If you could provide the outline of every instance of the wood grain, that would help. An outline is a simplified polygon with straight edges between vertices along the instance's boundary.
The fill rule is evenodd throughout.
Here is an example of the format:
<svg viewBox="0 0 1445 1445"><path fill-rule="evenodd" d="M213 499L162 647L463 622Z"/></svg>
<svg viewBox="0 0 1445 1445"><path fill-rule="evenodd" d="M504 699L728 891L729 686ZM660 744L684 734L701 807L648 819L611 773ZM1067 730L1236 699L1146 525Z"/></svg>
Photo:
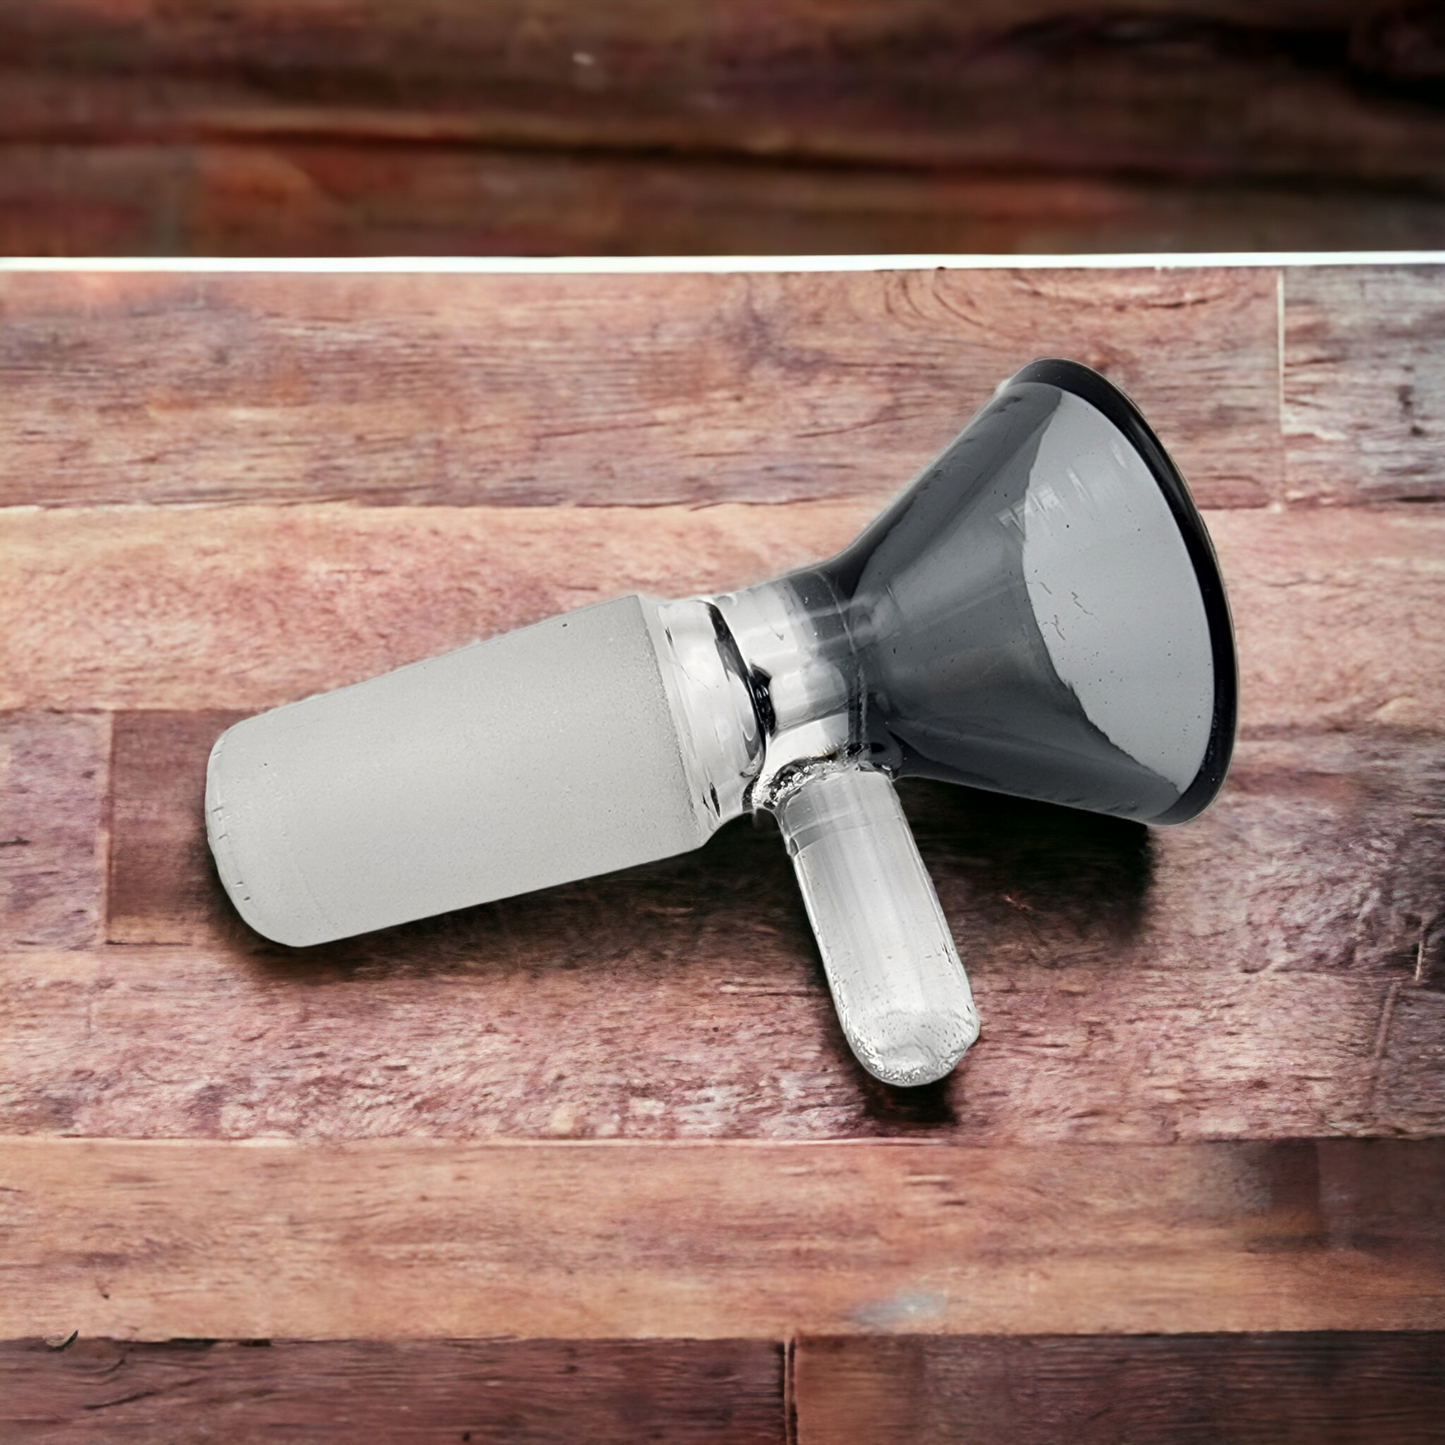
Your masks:
<svg viewBox="0 0 1445 1445"><path fill-rule="evenodd" d="M162 1138L631 1138L658 1139L934 1137L985 1143L1400 1135L1429 1138L1445 1133L1440 1044L1445 998L1392 980L1094 967L983 969L973 975L986 1036L948 1083L913 1096L874 1085L850 1059L805 942L724 962L692 959L628 966L625 935L615 931L583 962L551 961L518 979L485 956L468 965L438 961L438 978L394 978L379 964L350 979L172 949L3 959L7 1071L0 1118L13 1133ZM653 946L652 928L640 928L632 946Z"/></svg>
<svg viewBox="0 0 1445 1445"><path fill-rule="evenodd" d="M1034 254L1429 249L1445 242L1445 200L1432 191L1400 191L1342 179L1304 185L1221 175L1190 178L990 167L936 171L858 164L521 147L513 150L407 141L384 135L368 139L0 144L0 253L19 256L289 256L955 254Z"/></svg>
<svg viewBox="0 0 1445 1445"><path fill-rule="evenodd" d="M0 10L0 251L52 255L602 254L1240 250L1431 247L1445 239L1445 120L1435 100L1445 65L1440 16L1430 1L1138 0L1126 10L1077 0L998 0L961 7L946 0L693 4L656 0L521 0L481 6L435 0L398 7L378 0L201 0L178 11L159 0L4 0Z"/></svg>
<svg viewBox="0 0 1445 1445"><path fill-rule="evenodd" d="M221 509L8 509L0 518L0 705L13 708L258 709L353 681L573 607L632 591L672 597L734 588L829 555L850 540L874 514L871 502L820 502L766 507L727 505L698 509L240 507ZM1445 517L1415 508L1391 512L1351 509L1294 516L1255 510L1218 511L1208 517L1232 599L1242 670L1241 720L1246 731L1381 725L1438 730L1445 711L1445 594L1438 562L1445 544Z"/></svg>
<svg viewBox="0 0 1445 1445"><path fill-rule="evenodd" d="M1239 656L1242 730L1254 734L1306 724L1346 730L1381 724L1435 730L1444 716L1433 679L1445 679L1445 637L1433 619L1445 602L1445 512L1404 509L1370 515L1212 514L1208 520L1229 593Z"/></svg>
<svg viewBox="0 0 1445 1445"><path fill-rule="evenodd" d="M455 1137L813 1138L924 1134L974 1141L1116 1141L1445 1132L1440 1045L1445 979L1445 759L1437 738L1333 733L1245 742L1222 800L1194 825L1151 833L1132 824L930 784L907 784L904 802L974 981L986 1031L961 1071L935 1090L890 1091L857 1069L839 1033L786 858L776 835L737 823L696 854L311 951L268 946L239 923L213 876L199 818L205 756L225 716L129 713L116 719L116 832L109 929L112 940L187 945L7 959L0 971L0 1054L8 1059L0 1131L144 1137Z"/></svg>
<svg viewBox="0 0 1445 1445"><path fill-rule="evenodd" d="M209 750L221 732L246 714L234 712L205 712L193 714L123 713L112 719L112 778L122 780L111 788L111 826L118 845L111 848L106 886L106 938L112 942L179 942L183 931L171 929L169 937L153 937L159 930L145 925L153 917L207 918L216 930L211 936L238 936L247 931L217 907L219 884L212 869L201 808Z"/></svg>
<svg viewBox="0 0 1445 1445"><path fill-rule="evenodd" d="M1040 355L1066 354L1103 369L1139 400L1206 505L1259 505L1280 489L1276 273L1272 270L946 271L810 274L581 276L1 274L0 500L11 505L354 500L386 504L687 504L860 496L877 506L905 485L1013 370Z"/></svg>
<svg viewBox="0 0 1445 1445"><path fill-rule="evenodd" d="M110 717L40 713L0 713L0 949L77 949L93 946L104 934L104 878L108 833L105 805L109 792Z"/></svg>
<svg viewBox="0 0 1445 1445"><path fill-rule="evenodd" d="M685 1445L783 1445L782 1347L765 1341L525 1341L329 1342L184 1340L159 1343L81 1338L59 1350L39 1340L0 1342L0 1430L12 1445L84 1445L96 1441L199 1445L220 1439L231 1445L371 1439L394 1445L575 1445L629 1445L650 1440Z"/></svg>
<svg viewBox="0 0 1445 1445"><path fill-rule="evenodd" d="M0 704L66 708L63 698L84 694L100 707L252 709L363 677L470 640L633 589L667 597L754 581L825 554L851 537L874 512L870 504L825 502L807 506L681 508L243 508L7 509L0 522Z"/></svg>
<svg viewBox="0 0 1445 1445"><path fill-rule="evenodd" d="M1288 498L1325 503L1351 502L1358 499L1419 501L1445 498L1445 466L1441 460L1445 434L1445 267L1435 266L1291 268L1285 272L1285 347L1282 403Z"/></svg>
<svg viewBox="0 0 1445 1445"><path fill-rule="evenodd" d="M0 1216L9 1244L0 1267L0 1327L9 1335L290 1337L785 1338L795 1333L1076 1333L1439 1328L1445 1317L1445 1143L1408 1141L991 1148L886 1141L831 1144L637 1143L460 1144L405 1140L322 1146L10 1139L0 1147Z"/></svg>
<svg viewBox="0 0 1445 1445"><path fill-rule="evenodd" d="M796 1343L794 1361L799 1445L877 1445L904 1440L939 1445L1053 1445L1064 1439L1083 1445L1172 1445L1185 1440L1229 1441L1231 1445L1432 1445L1445 1439L1445 1333L1415 1332L1388 1334L1296 1333L1095 1338L1066 1337L982 1338L805 1339Z"/></svg>
<svg viewBox="0 0 1445 1445"><path fill-rule="evenodd" d="M1445 597L1436 509L1251 506L1429 497L1434 338L1427 274L1369 277L1357 293L1288 290L1282 439L1273 272L1115 277L1116 293L1078 276L856 278L660 278L657 293L529 290L530 277L449 304L421 278L0 278L0 465L15 505L0 515L0 707L0 806L29 839L0 923L0 1332L6 1438L143 1440L384 1438L773 1440L837 1440L1441 1440L1445 1200ZM1196 447L1234 605L1243 664L1245 737L1226 794L1198 824L1166 832L930 785L909 788L908 811L974 977L986 1034L945 1086L893 1092L863 1076L842 1043L778 838L737 825L690 857L301 954L262 944L234 921L207 866L197 814L205 749L232 717L634 587L667 596L741 584L825 554L857 532L949 399L1057 325L1137 393L1176 451ZM1194 313L1216 340L1165 369ZM626 367L583 366L587 337L624 356ZM1414 384L1410 425L1375 404Z"/></svg>
<svg viewBox="0 0 1445 1445"><path fill-rule="evenodd" d="M6 138L39 140L347 137L408 142L779 156L919 167L982 165L997 170L1071 169L1195 178L1224 174L1315 181L1338 178L1437 191L1445 180L1445 120L1429 101L1444 69L1438 19L1428 7L1296 0L1139 0L1126 13L1073 0L995 0L962 8L942 0L855 4L677 5L665 0L477 5L437 0L397 7L380 0L199 0L178 13L160 1L66 0L41 7L9 0L0 9Z"/></svg>

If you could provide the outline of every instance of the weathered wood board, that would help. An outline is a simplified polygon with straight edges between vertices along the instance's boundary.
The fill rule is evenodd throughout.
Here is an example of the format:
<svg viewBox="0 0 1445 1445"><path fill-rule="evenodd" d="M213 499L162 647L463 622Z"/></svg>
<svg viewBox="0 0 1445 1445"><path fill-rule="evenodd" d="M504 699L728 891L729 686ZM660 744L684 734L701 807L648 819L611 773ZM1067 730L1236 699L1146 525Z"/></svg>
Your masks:
<svg viewBox="0 0 1445 1445"><path fill-rule="evenodd" d="M102 714L17 713L0 713L0 948L86 948L103 939L110 783L110 715Z"/></svg>
<svg viewBox="0 0 1445 1445"><path fill-rule="evenodd" d="M90 1445L98 1438L121 1445L206 1445L219 1438L231 1445L302 1445L326 1439L372 1439L392 1445L572 1445L631 1445L651 1441L696 1445L785 1445L782 1400L783 1348L766 1341L239 1341L186 1340L158 1343L82 1338L60 1347L38 1340L0 1343L0 1434L28 1445Z"/></svg>
<svg viewBox="0 0 1445 1445"><path fill-rule="evenodd" d="M1014 370L1041 355L1069 355L1105 370L1146 408L1205 505L1258 505L1279 495L1278 272L1248 269L1168 271L907 271L840 274L474 275L1 275L0 498L12 505L344 500L386 504L690 504L861 496L875 507L902 488ZM105 425L76 427L85 415L106 417Z"/></svg>
<svg viewBox="0 0 1445 1445"><path fill-rule="evenodd" d="M19 709L260 709L359 679L561 611L634 591L664 598L730 590L828 556L853 538L875 512L871 502L822 501L773 507L728 505L705 508L393 508L311 507L5 509L0 520L0 707ZM1241 662L1241 722L1246 734L1283 728L1438 727L1445 710L1445 631L1440 625L1445 518L1429 510L1343 510L1289 515L1254 509L1213 513L1208 520L1230 588Z"/></svg>
<svg viewBox="0 0 1445 1445"><path fill-rule="evenodd" d="M0 497L8 504L353 500L385 504L642 504L796 500L856 495L877 504L905 483L1007 373L1040 354L1070 354L1104 370L1139 400L1206 506L1260 505L1275 500L1347 502L1435 496L1441 346L1440 267L1145 271L934 271L796 275L512 276L0 275L0 360L8 379L0 407ZM104 428L76 431L76 415L105 415Z"/></svg>
<svg viewBox="0 0 1445 1445"><path fill-rule="evenodd" d="M678 157L665 153L402 141L391 135L346 140L323 134L311 140L282 138L0 141L0 254L26 257L161 256L290 257L639 255L1022 254L1411 250L1445 245L1445 200L1426 186L1385 187L1346 179L1318 187L1232 176L1161 177L1155 174L981 166L962 170L708 154Z"/></svg>
<svg viewBox="0 0 1445 1445"><path fill-rule="evenodd" d="M6 0L0 12L0 248L19 254L464 254L1314 249L1438 245L1445 236L1445 121L1435 100L1442 73L1440 23L1430 4L1232 0L1139 0L1125 11L1073 0L998 0L961 6L941 0L699 5L660 0L471 4L423 0L399 6L372 0L193 0L180 11L156 2Z"/></svg>
<svg viewBox="0 0 1445 1445"><path fill-rule="evenodd" d="M1439 266L1294 268L1284 272L1284 350L1282 418L1285 441L1286 495L1289 499L1338 503L1360 499L1421 501L1445 497L1445 267Z"/></svg>
<svg viewBox="0 0 1445 1445"><path fill-rule="evenodd" d="M1099 1333L1432 1328L1445 1312L1445 1141L1350 1141L976 1148L906 1141L466 1143L399 1139L314 1146L261 1138L232 1143L35 1138L0 1142L0 1221L25 1248L0 1262L0 1336L241 1337L783 1338L801 1333Z"/></svg>
<svg viewBox="0 0 1445 1445"><path fill-rule="evenodd" d="M303 135L710 153L730 151L919 165L1051 166L1192 176L1249 173L1440 184L1445 125L1427 109L1398 103L1435 75L1429 25L1398 7L1289 0L1260 6L1236 0L1143 0L1129 22L1070 0L995 0L961 9L942 0L823 7L785 0L762 14L745 5L679 6L664 0L482 7L428 0L399 9L376 0L200 1L178 16L159 4L72 0L39 8L9 0L0 9L7 88L14 94L0 133L7 138L210 135L246 139Z"/></svg>
<svg viewBox="0 0 1445 1445"><path fill-rule="evenodd" d="M1445 1088L1436 1039L1445 1028L1445 955L1438 908L1445 876L1445 759L1433 736L1315 733L1243 743L1225 797L1195 825L1151 834L1135 825L921 783L905 790L910 815L973 980L986 1030L964 1068L938 1089L899 1092L874 1083L853 1062L837 1026L780 838L739 823L695 855L310 951L271 947L239 923L214 878L199 813L206 754L231 715L126 713L116 717L116 784L108 936L115 943L187 946L12 954L0 967L0 1053L9 1063L0 1132L152 1137L729 1137L827 1138L919 1133L974 1142L1431 1134L1445 1130Z"/></svg>
<svg viewBox="0 0 1445 1445"><path fill-rule="evenodd" d="M887 1445L900 1440L928 1441L930 1445L1055 1445L1063 1439L1082 1445L1172 1445L1189 1438L1241 1445L1436 1445L1445 1435L1445 1333L1251 1334L1187 1336L968 1338L911 1337L880 1341L845 1338L799 1340L794 1357L800 1445Z"/></svg>

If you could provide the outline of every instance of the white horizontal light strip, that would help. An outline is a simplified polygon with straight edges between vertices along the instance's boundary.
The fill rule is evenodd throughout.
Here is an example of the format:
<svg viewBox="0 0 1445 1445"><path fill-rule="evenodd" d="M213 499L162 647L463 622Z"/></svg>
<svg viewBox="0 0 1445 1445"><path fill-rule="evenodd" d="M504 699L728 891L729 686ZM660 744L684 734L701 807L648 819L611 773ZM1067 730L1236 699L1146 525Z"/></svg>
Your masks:
<svg viewBox="0 0 1445 1445"><path fill-rule="evenodd" d="M1445 265L1445 250L1352 251L1011 254L924 254L626 257L357 257L333 258L157 257L48 258L0 257L0 272L85 272L510 274L758 273L949 269L1132 268L1182 268L1386 265Z"/></svg>

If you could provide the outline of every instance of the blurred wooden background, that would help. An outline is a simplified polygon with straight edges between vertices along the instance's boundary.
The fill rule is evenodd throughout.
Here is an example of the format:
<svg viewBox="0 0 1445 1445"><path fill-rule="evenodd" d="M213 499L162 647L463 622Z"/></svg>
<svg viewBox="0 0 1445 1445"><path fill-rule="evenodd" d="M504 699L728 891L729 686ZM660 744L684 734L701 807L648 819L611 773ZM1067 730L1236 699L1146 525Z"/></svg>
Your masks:
<svg viewBox="0 0 1445 1445"><path fill-rule="evenodd" d="M1427 247L1445 244L1445 5L1428 0L750 0L0 0L0 251L12 254L387 254L995 252Z"/></svg>
<svg viewBox="0 0 1445 1445"><path fill-rule="evenodd" d="M1445 266L1264 266L693 275L0 274L0 1438L10 1445L386 1442L1035 1445L1418 1445L1445 1440L1445 482ZM235 717L629 589L670 597L743 585L839 548L1015 367L1051 351L1098 365L1135 395L1192 480L1230 585L1242 665L1241 742L1225 793L1196 824L1162 830L940 786L908 786L904 800L975 984L985 1033L949 1081L912 1092L877 1085L846 1051L780 839L738 822L693 855L309 951L271 947L239 925L212 873L200 815L206 755Z"/></svg>

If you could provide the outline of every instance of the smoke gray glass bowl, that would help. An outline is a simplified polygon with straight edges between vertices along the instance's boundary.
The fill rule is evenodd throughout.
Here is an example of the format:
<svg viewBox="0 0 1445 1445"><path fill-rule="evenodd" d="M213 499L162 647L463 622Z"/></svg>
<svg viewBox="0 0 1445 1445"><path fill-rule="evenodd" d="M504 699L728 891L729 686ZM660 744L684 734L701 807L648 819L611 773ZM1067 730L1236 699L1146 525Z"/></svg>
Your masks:
<svg viewBox="0 0 1445 1445"><path fill-rule="evenodd" d="M771 585L792 587L798 611L814 613L821 645L845 636L856 672L859 754L895 776L925 776L1159 824L1191 819L1214 798L1227 772L1236 725L1237 678L1232 630L1224 588L1209 537L1176 467L1132 403L1101 375L1075 362L1035 361L1004 384L961 434L850 548L829 562Z"/></svg>

